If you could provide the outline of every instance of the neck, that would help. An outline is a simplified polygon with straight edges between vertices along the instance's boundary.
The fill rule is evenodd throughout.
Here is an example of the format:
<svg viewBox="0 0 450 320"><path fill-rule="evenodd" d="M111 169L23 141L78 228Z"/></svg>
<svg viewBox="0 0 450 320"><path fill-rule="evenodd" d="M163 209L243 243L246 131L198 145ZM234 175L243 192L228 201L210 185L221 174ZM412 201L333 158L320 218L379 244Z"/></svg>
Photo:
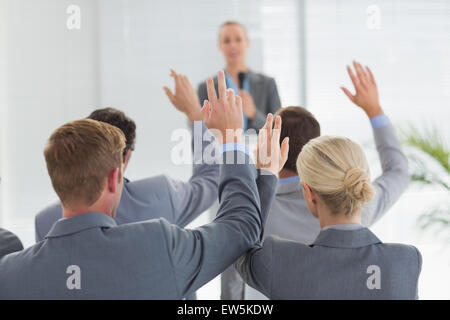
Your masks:
<svg viewBox="0 0 450 320"><path fill-rule="evenodd" d="M248 68L245 63L246 62L241 62L239 63L227 64L225 70L231 77L236 78L237 78L239 72L248 72Z"/></svg>
<svg viewBox="0 0 450 320"><path fill-rule="evenodd" d="M94 212L106 215L112 217L113 211L111 202L106 201L104 197L100 197L94 204L88 206L86 205L77 205L69 207L63 206L63 218L69 218L81 215L90 212Z"/></svg>
<svg viewBox="0 0 450 320"><path fill-rule="evenodd" d="M348 224L361 224L361 216L359 212L358 213L354 213L350 215L340 214L331 214L330 212L324 213L326 212L319 212L319 215L318 213L321 228L322 228L333 225Z"/></svg>
<svg viewBox="0 0 450 320"><path fill-rule="evenodd" d="M65 218L70 218L81 215L87 213L91 212L100 213L108 216L111 217L111 214L109 214L105 211L103 210L99 210L84 208L76 209L64 208L63 206L63 210L62 217Z"/></svg>
<svg viewBox="0 0 450 320"><path fill-rule="evenodd" d="M297 173L295 171L288 169L282 169L279 173L279 177L280 179L292 177L297 176Z"/></svg>

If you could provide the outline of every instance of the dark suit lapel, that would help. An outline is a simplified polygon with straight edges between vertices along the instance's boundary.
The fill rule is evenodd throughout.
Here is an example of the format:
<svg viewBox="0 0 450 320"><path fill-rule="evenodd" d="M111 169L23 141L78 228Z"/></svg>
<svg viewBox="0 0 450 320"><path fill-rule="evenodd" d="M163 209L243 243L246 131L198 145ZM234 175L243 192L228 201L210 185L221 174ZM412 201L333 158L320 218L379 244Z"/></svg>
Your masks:
<svg viewBox="0 0 450 320"><path fill-rule="evenodd" d="M248 73L249 81L249 92L252 96L254 100L256 106L260 107L263 102L264 97L264 93L262 92L264 89L263 84L263 80L261 76L251 70L250 69Z"/></svg>

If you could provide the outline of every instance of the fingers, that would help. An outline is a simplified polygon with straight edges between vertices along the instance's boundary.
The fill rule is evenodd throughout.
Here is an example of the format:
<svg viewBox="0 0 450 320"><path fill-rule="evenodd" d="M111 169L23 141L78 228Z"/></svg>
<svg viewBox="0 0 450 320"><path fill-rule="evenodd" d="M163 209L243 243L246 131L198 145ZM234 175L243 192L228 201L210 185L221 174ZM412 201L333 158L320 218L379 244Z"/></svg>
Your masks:
<svg viewBox="0 0 450 320"><path fill-rule="evenodd" d="M240 96L236 96L236 105L238 109L238 112L239 110L242 114L243 105L243 102L241 97Z"/></svg>
<svg viewBox="0 0 450 320"><path fill-rule="evenodd" d="M355 102L355 96L351 94L351 92L347 89L345 87L341 87L342 90L352 102Z"/></svg>
<svg viewBox="0 0 450 320"><path fill-rule="evenodd" d="M209 77L206 82L207 88L208 99L211 104L212 102L213 106L217 100L217 98L216 91L214 86L214 82L213 78Z"/></svg>
<svg viewBox="0 0 450 320"><path fill-rule="evenodd" d="M280 171L288 159L289 149L289 137L285 137L282 142L280 150L281 156Z"/></svg>
<svg viewBox="0 0 450 320"><path fill-rule="evenodd" d="M356 89L360 84L358 79L354 74L350 66L347 66L347 71L355 88Z"/></svg>
<svg viewBox="0 0 450 320"><path fill-rule="evenodd" d="M361 84L366 85L368 81L368 78L365 72L360 63L353 61L353 65L355 69L358 76L358 78Z"/></svg>
<svg viewBox="0 0 450 320"><path fill-rule="evenodd" d="M266 121L264 125L260 130L263 130L268 128L269 125L269 121L271 124L272 119L271 121L271 117L273 117L271 113L269 113L266 118Z"/></svg>
<svg viewBox="0 0 450 320"><path fill-rule="evenodd" d="M234 108L236 105L236 98L233 88L232 90L231 88L226 91L225 96L227 98L229 106Z"/></svg>
<svg viewBox="0 0 450 320"><path fill-rule="evenodd" d="M226 84L225 75L223 70L220 70L218 73L218 87L219 99L225 99L226 97Z"/></svg>
<svg viewBox="0 0 450 320"><path fill-rule="evenodd" d="M267 115L265 129L268 135L268 137L271 137L272 133L273 123L273 114L270 113ZM267 128L266 126L267 124Z"/></svg>
<svg viewBox="0 0 450 320"><path fill-rule="evenodd" d="M205 124L209 121L211 113L211 111L210 104L208 100L205 100L201 109L202 118L205 123Z"/></svg>
<svg viewBox="0 0 450 320"><path fill-rule="evenodd" d="M373 75L370 68L367 66L366 65L366 70L369 77L371 83L375 85L376 85L376 83Z"/></svg>
<svg viewBox="0 0 450 320"><path fill-rule="evenodd" d="M273 134L272 140L273 138L274 142L275 143L279 144L281 132L282 119L281 118L279 115L277 115L275 120L275 124Z"/></svg>
<svg viewBox="0 0 450 320"><path fill-rule="evenodd" d="M168 87L164 86L163 88L167 96L172 103L174 100L174 95L170 89Z"/></svg>

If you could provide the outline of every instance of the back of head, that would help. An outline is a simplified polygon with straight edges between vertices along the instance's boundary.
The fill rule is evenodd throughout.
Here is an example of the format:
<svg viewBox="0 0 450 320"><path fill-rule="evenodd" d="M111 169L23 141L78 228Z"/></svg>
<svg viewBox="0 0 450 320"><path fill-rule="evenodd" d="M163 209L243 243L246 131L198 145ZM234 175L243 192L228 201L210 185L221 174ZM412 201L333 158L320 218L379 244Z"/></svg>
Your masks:
<svg viewBox="0 0 450 320"><path fill-rule="evenodd" d="M123 160L122 153L125 146L125 137L121 130L109 124L89 119L84 119L68 123L55 130L49 139L44 152L48 171L54 188L64 207L71 207L83 205L89 206L97 201L107 182L108 175L115 168L120 168Z"/></svg>
<svg viewBox="0 0 450 320"><path fill-rule="evenodd" d="M282 125L280 138L280 142L284 140L285 137L289 137L289 153L288 158L283 168L284 169L288 169L292 171L297 172L296 164L297 158L305 144L309 142L310 140L320 136L320 125L313 115L307 110L301 107L290 106L288 107L279 109L277 113L282 119Z"/></svg>
<svg viewBox="0 0 450 320"><path fill-rule="evenodd" d="M302 182L307 184L324 202L333 214L352 214L361 209L364 204L372 199L375 191L371 184L370 177L370 172L364 152L358 144L346 138L329 136L323 136L314 139L307 143L303 148L298 158L297 163L298 173Z"/></svg>
<svg viewBox="0 0 450 320"><path fill-rule="evenodd" d="M122 130L125 136L126 140L126 147L124 148L123 155L125 156L128 150L134 150L135 146L136 132L136 125L134 121L130 118L123 112L114 108L109 107L107 108L100 109L93 111L88 118L110 124Z"/></svg>

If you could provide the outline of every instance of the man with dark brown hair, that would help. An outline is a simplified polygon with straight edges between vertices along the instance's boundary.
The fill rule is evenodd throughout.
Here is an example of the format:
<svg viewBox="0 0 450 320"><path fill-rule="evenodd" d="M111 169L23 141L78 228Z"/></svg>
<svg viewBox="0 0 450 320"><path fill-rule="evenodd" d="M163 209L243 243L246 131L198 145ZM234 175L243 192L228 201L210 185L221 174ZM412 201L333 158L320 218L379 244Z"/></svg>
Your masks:
<svg viewBox="0 0 450 320"><path fill-rule="evenodd" d="M310 140L320 136L320 124L312 114L307 110L301 107L290 106L285 108L279 109L276 114L281 116L283 123L281 130L281 140L285 137L289 137L290 152L286 163L280 173L280 178L285 178L297 176L296 161L304 145Z"/></svg>

